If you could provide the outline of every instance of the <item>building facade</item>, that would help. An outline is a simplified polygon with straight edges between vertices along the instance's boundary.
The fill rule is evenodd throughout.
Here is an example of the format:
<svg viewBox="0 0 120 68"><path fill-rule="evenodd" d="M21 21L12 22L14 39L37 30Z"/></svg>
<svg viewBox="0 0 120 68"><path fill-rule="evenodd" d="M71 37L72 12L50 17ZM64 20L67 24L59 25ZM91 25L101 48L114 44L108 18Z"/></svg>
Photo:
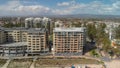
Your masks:
<svg viewBox="0 0 120 68"><path fill-rule="evenodd" d="M48 42L47 35L48 37L47 32L47 30L45 29L39 29L39 28L35 30L34 29L30 29L28 32L27 37L27 44L28 42L27 50L29 54L38 54L42 53L46 51L46 49Z"/></svg>
<svg viewBox="0 0 120 68"><path fill-rule="evenodd" d="M12 56L10 57L15 56L25 56L26 52L27 44L26 42L19 42L15 43L11 43L7 44L9 43L0 45L0 55L3 56Z"/></svg>
<svg viewBox="0 0 120 68"><path fill-rule="evenodd" d="M79 55L83 54L83 47L85 44L85 38L86 32L85 34L86 30L84 27L80 27L82 28L55 28L53 32L53 51L55 55L76 55L74 54Z"/></svg>
<svg viewBox="0 0 120 68"><path fill-rule="evenodd" d="M0 30L0 44L4 43L6 40L6 35L5 35L3 30L1 28Z"/></svg>
<svg viewBox="0 0 120 68"><path fill-rule="evenodd" d="M28 28L30 29L26 28L2 28L0 31L0 46L4 49L3 45L5 45L3 44L7 45L11 43L15 43L24 42L26 43L26 48L25 52L26 50L26 54L38 54L42 52L45 52L46 46L47 48L48 40L47 42L48 38L47 40L48 36L47 38L48 34L47 36L48 32L47 34L47 29L43 28ZM12 44L11 48L12 46L13 48L18 46L19 48L19 45L15 45L14 47ZM6 49L8 46L5 46Z"/></svg>

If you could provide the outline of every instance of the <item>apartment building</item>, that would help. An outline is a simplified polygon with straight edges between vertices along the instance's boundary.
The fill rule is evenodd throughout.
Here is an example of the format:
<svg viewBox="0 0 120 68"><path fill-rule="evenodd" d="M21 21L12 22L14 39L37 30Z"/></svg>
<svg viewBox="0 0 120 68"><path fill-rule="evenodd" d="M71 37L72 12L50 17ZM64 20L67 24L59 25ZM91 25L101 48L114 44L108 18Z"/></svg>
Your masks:
<svg viewBox="0 0 120 68"><path fill-rule="evenodd" d="M84 27L80 27L82 28L54 28L53 33L53 49L54 55L79 55L83 54L83 47L85 44L85 38L86 32L85 34L86 30Z"/></svg>
<svg viewBox="0 0 120 68"><path fill-rule="evenodd" d="M5 39L5 35L3 30L1 28L0 30L0 44L4 43L6 40Z"/></svg>
<svg viewBox="0 0 120 68"><path fill-rule="evenodd" d="M45 51L47 44L47 37L48 39L47 35L48 37L47 33L47 29L43 28L28 28L30 29L26 28L20 28L22 27L18 28L4 28L1 30L0 31L0 42L2 45L6 44L4 45L9 45L10 43L17 43L21 44L18 42L25 42L27 46L26 49L27 54L37 54L41 52L45 52ZM18 46L20 45L16 45L14 47ZM14 44L11 46L13 47Z"/></svg>
<svg viewBox="0 0 120 68"><path fill-rule="evenodd" d="M29 17L31 18L26 18L25 21L25 28L36 28L37 27L42 28L46 28L48 31L48 33L52 33L50 32L51 28L51 27L53 24L51 19L46 17L41 18L37 18Z"/></svg>
<svg viewBox="0 0 120 68"><path fill-rule="evenodd" d="M25 56L27 45L27 43L25 42L18 42L14 43L8 43L10 44L6 43L2 44L0 46L0 55L3 56Z"/></svg>
<svg viewBox="0 0 120 68"><path fill-rule="evenodd" d="M26 42L27 40L27 29L23 28L6 28L5 27L4 32L6 36L6 42Z"/></svg>
<svg viewBox="0 0 120 68"><path fill-rule="evenodd" d="M36 29L30 29L28 30L27 39L28 47L27 45L27 50L30 55L31 53L34 54L39 54L45 52L47 44L47 30L45 29L38 28Z"/></svg>

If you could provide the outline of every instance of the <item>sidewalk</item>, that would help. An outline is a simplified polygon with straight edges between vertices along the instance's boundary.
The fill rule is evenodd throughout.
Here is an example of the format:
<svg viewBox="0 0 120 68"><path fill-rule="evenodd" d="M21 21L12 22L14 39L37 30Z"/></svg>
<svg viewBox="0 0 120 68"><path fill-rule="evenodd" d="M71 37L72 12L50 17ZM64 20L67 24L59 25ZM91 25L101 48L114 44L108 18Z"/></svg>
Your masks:
<svg viewBox="0 0 120 68"><path fill-rule="evenodd" d="M7 67L9 64L11 60L10 59L8 60L7 61L3 66L2 68L7 68Z"/></svg>
<svg viewBox="0 0 120 68"><path fill-rule="evenodd" d="M34 64L35 66L35 62L37 58L36 56L33 60L32 64L31 64L30 68L35 68Z"/></svg>

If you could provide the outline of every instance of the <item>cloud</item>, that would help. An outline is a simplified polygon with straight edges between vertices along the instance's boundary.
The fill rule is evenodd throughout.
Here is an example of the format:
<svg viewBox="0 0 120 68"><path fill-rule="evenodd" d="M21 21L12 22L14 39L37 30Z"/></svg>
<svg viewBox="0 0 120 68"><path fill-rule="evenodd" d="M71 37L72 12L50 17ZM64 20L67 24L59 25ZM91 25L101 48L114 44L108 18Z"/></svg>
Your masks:
<svg viewBox="0 0 120 68"><path fill-rule="evenodd" d="M38 2L36 2L24 0L25 1L21 1L22 3L27 4L38 4Z"/></svg>
<svg viewBox="0 0 120 68"><path fill-rule="evenodd" d="M50 7L38 4L35 1L34 4L31 5L31 3L31 2L24 1L24 3L22 2L19 0L11 0L13 1L8 1L6 4L2 5L0 5L0 11L1 11L0 15L22 15L20 16L25 15L40 15L49 14L47 15L52 14L56 14L60 15L69 14L80 14L78 13L83 14L120 14L119 12L120 10L120 1L117 0L111 4L106 4L100 1L92 1L88 3L84 3L80 2L81 3L74 1L76 0L71 0L67 2L58 3L56 4L56 8L52 7L51 9ZM30 3L28 6L28 4L24 4L26 3Z"/></svg>
<svg viewBox="0 0 120 68"><path fill-rule="evenodd" d="M118 13L118 10L120 10L120 1L113 2L112 4L104 4L104 3L102 3L101 1L93 1L89 3L78 3L74 1L69 2L69 6L66 7L66 8L63 8L64 11L67 11L68 10L69 11L69 14L71 12L71 13L76 13L76 14L79 14L80 13L81 14L81 13L87 13L87 14L115 14L115 13ZM68 9L69 9L69 10Z"/></svg>
<svg viewBox="0 0 120 68"><path fill-rule="evenodd" d="M24 6L22 5L14 9L14 11L25 13L29 13L27 12L32 13L37 13L35 14L40 13L46 13L51 10L50 9L50 8L39 5Z"/></svg>
<svg viewBox="0 0 120 68"><path fill-rule="evenodd" d="M71 4L68 2L61 2L63 3L59 3L56 5L61 6L69 6Z"/></svg>
<svg viewBox="0 0 120 68"><path fill-rule="evenodd" d="M52 10L52 13L55 14L62 15L71 14L73 10L71 9L67 9L69 8L65 9L58 9Z"/></svg>
<svg viewBox="0 0 120 68"><path fill-rule="evenodd" d="M21 1L9 1L9 2L5 4L0 6L0 10L2 14L0 15L36 15L41 14L50 13L51 9L50 11L50 8L40 5L24 5L19 2ZM5 9L6 8L8 9Z"/></svg>
<svg viewBox="0 0 120 68"><path fill-rule="evenodd" d="M113 6L113 8L118 9L120 9L120 1L118 1L112 4Z"/></svg>
<svg viewBox="0 0 120 68"><path fill-rule="evenodd" d="M19 1L9 1L9 2L5 4L0 6L1 15L7 15L5 16L10 15L21 15L19 16L26 15L38 15L51 14L60 14L58 15L64 14L68 14L72 13L72 10L68 8L64 9L56 9L58 8L54 9L50 8L45 6L36 4L37 5L25 5L23 4ZM25 1L25 3L29 3L27 2ZM7 8L7 9L4 8L8 7Z"/></svg>

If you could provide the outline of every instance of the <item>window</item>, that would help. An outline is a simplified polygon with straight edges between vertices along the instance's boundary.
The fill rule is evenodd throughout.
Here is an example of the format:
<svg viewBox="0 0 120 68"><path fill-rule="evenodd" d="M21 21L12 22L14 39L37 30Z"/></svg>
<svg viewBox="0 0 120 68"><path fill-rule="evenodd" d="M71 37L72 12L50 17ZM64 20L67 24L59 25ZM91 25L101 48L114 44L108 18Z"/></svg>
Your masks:
<svg viewBox="0 0 120 68"><path fill-rule="evenodd" d="M72 36L74 34L72 32L68 32L68 36Z"/></svg>
<svg viewBox="0 0 120 68"><path fill-rule="evenodd" d="M35 48L35 46L32 47Z"/></svg>
<svg viewBox="0 0 120 68"><path fill-rule="evenodd" d="M41 44L36 44L39 45Z"/></svg>
<svg viewBox="0 0 120 68"><path fill-rule="evenodd" d="M44 48L41 48L41 50L44 50Z"/></svg>

